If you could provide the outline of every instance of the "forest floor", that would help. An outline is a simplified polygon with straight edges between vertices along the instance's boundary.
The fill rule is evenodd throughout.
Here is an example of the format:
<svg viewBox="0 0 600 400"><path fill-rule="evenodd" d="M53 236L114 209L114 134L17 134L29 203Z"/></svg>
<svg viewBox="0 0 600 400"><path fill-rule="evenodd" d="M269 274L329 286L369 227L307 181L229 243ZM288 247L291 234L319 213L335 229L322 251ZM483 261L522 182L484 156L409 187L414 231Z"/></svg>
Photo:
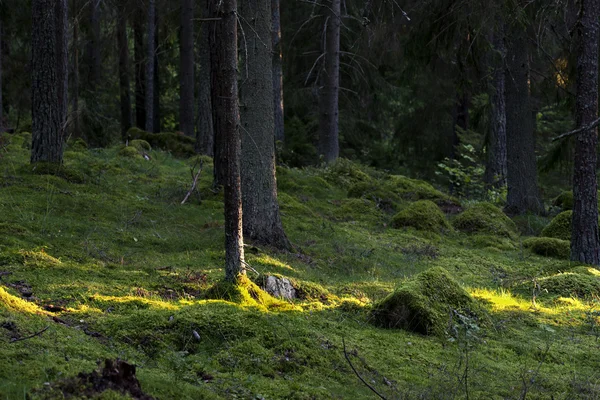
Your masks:
<svg viewBox="0 0 600 400"><path fill-rule="evenodd" d="M279 196L284 227L296 250L288 252L248 246L249 277L258 282L268 274L291 278L302 299L266 304L208 299L209 289L224 276L223 194L211 192L211 162L206 158L198 189L184 206L180 204L191 186L195 158L180 160L162 151L148 151L150 160L118 148L91 151L76 145L65 151L65 166L56 172L30 167L26 134L11 135L0 156L0 399L76 398L83 395L104 399L139 398L176 399L369 399L378 397L359 377L386 399L549 399L600 398L600 337L598 288L600 278L591 270L560 258L539 257L523 247L524 233L537 234L549 219L532 216L515 220L521 234L498 236L493 232L470 234L450 228L432 232L392 227L392 216L420 198L435 199L449 211L460 211L454 200L425 183L391 176L343 160L328 168L278 169ZM487 318L466 321L449 316L445 333L429 336L398 329L385 329L372 324L372 306L417 274L434 266L446 269L487 313ZM105 381L120 359L137 367L115 380Z"/></svg>

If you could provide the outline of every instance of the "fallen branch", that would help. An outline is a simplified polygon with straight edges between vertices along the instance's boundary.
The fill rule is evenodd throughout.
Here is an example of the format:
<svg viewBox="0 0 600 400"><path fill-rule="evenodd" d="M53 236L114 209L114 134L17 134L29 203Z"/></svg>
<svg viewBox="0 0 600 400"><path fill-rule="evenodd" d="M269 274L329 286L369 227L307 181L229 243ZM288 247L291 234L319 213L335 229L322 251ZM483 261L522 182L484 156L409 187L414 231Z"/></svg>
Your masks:
<svg viewBox="0 0 600 400"><path fill-rule="evenodd" d="M181 205L184 205L191 195L196 188L198 180L203 169L203 163L204 162L200 161L200 166L197 173L193 176L193 171L195 167L195 165L192 169L193 180L191 188L188 192L183 200L182 199Z"/></svg>
<svg viewBox="0 0 600 400"><path fill-rule="evenodd" d="M355 368L352 363L347 352L346 347L345 340L346 339L342 338L344 355L348 363L355 374L364 385L365 385L373 392L383 400L388 400L382 395L368 383L364 380Z"/></svg>
<svg viewBox="0 0 600 400"><path fill-rule="evenodd" d="M587 125L565 133L558 136L552 139L552 142L574 135L578 134L582 132L587 131L596 127L600 124L600 118L599 118Z"/></svg>
<svg viewBox="0 0 600 400"><path fill-rule="evenodd" d="M40 331L29 336L20 338L13 338L10 343L13 343L26 340L39 336L49 329L49 326L46 327Z"/></svg>

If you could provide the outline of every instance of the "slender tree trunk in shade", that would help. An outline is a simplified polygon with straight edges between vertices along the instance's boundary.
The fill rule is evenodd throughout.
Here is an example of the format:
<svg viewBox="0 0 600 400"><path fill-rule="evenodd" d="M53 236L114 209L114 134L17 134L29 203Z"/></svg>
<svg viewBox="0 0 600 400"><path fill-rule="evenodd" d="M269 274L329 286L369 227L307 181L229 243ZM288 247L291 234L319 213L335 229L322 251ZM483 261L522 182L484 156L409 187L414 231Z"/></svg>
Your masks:
<svg viewBox="0 0 600 400"><path fill-rule="evenodd" d="M156 52L155 43L156 28L155 23L155 0L149 0L147 26L147 54L145 66L146 66L145 76L146 80L145 91L145 106L146 116L145 129L149 132L154 132L155 128L154 124L155 120L154 111L155 100L154 98L155 94L154 89L155 80L154 76L155 74L155 56Z"/></svg>
<svg viewBox="0 0 600 400"><path fill-rule="evenodd" d="M145 65L144 26L143 19L141 16L141 11L138 7L136 15L133 16L134 36L134 46L135 80L135 95L136 123L137 127L144 130L146 129L145 90Z"/></svg>
<svg viewBox="0 0 600 400"><path fill-rule="evenodd" d="M214 24L208 21L203 21L201 28L201 34L199 42L199 67L198 116L198 123L196 141L196 150L200 153L210 156L214 156L214 136L212 106L211 95L211 69L210 71L211 59L209 36L210 32L209 29ZM209 0L204 0L200 3L203 5L202 12L202 17L207 19L210 15L210 8L208 4Z"/></svg>
<svg viewBox="0 0 600 400"><path fill-rule="evenodd" d="M325 32L326 37L325 43L324 67L321 73L321 79L319 97L320 118L319 125L320 132L319 139L319 152L325 162L328 163L335 161L339 156L339 106L338 108L339 96L340 36L341 18L341 0L331 0L331 6L324 8L327 17L326 22L327 26Z"/></svg>
<svg viewBox="0 0 600 400"><path fill-rule="evenodd" d="M187 136L194 137L194 61L194 27L193 23L194 9L192 0L181 0L181 7L180 58L180 130Z"/></svg>
<svg viewBox="0 0 600 400"><path fill-rule="evenodd" d="M245 274L244 260L242 216L242 204L240 170L240 151L239 114L237 77L237 0L223 0L217 13L219 19L216 23L211 47L214 51L214 56L211 70L214 94L213 99L214 111L214 122L217 135L223 138L224 153L226 158L225 169L224 193L225 221L225 248L226 252L225 269L225 280L235 283L240 275Z"/></svg>
<svg viewBox="0 0 600 400"><path fill-rule="evenodd" d="M272 246L282 249L292 249L283 229L277 201L277 193L275 159L273 100L272 52L271 43L261 39L268 36L272 29L270 6L265 0L245 0L241 3L240 14L251 29L246 29L246 49L243 55L244 59L243 68L247 72L240 89L240 95L242 159L241 160L243 204L244 215L243 222L243 233L245 238L259 244Z"/></svg>
<svg viewBox="0 0 600 400"><path fill-rule="evenodd" d="M32 64L32 144L31 163L41 162L62 163L63 145L60 126L57 71L56 14L55 0L32 0Z"/></svg>
<svg viewBox="0 0 600 400"><path fill-rule="evenodd" d="M72 56L73 60L73 70L72 91L73 111L72 109L73 119L73 135L76 137L82 137L80 124L79 105L79 90L80 84L79 61L79 21L77 15L79 11L79 2L75 0L73 2L74 17L73 20L73 44L72 48L73 54Z"/></svg>
<svg viewBox="0 0 600 400"><path fill-rule="evenodd" d="M486 155L486 167L484 179L487 186L497 188L503 187L506 183L507 156L506 149L506 115L504 63L506 52L504 42L504 32L500 24L501 28L496 31L492 40L494 56L490 58L492 73L492 79L490 91L490 131L489 131Z"/></svg>
<svg viewBox="0 0 600 400"><path fill-rule="evenodd" d="M0 134L4 132L5 126L4 128L3 104L2 87L3 89L2 80L2 59L3 53L2 49L3 43L3 30L2 32L3 27L2 22L0 17Z"/></svg>
<svg viewBox="0 0 600 400"><path fill-rule="evenodd" d="M159 23L158 14L155 9L155 23L154 46L155 51L154 54L154 82L153 93L154 105L153 109L154 127L153 133L159 133L161 130L160 102L160 97L161 89L160 84L159 61L159 56L158 52L159 44Z"/></svg>
<svg viewBox="0 0 600 400"><path fill-rule="evenodd" d="M507 184L508 190L506 211L512 214L522 214L528 212L539 214L545 212L538 186L538 179L535 149L534 122L530 105L529 76L528 43L525 28L516 20L510 28L508 34L505 79L507 170Z"/></svg>
<svg viewBox="0 0 600 400"><path fill-rule="evenodd" d="M119 7L117 21L117 37L119 56L119 80L120 94L121 116L121 133L123 142L127 141L127 131L132 127L132 118L131 97L129 71L129 47L127 33L127 20L125 7Z"/></svg>
<svg viewBox="0 0 600 400"><path fill-rule="evenodd" d="M284 109L283 86L282 58L281 37L280 0L271 0L272 22L272 69L273 91L275 141L283 141L285 136L284 129Z"/></svg>
<svg viewBox="0 0 600 400"><path fill-rule="evenodd" d="M598 226L597 179L596 173L597 159L598 129L594 128L576 135L573 187L573 195L574 199L572 221L571 260L593 265L600 266L600 246ZM577 60L576 124L578 128L588 125L598 118L598 69L600 20L600 0L582 0L579 24L577 25L579 37L579 50Z"/></svg>
<svg viewBox="0 0 600 400"><path fill-rule="evenodd" d="M58 88L57 86L58 95L59 109L60 133L63 140L67 139L66 129L67 125L68 109L68 20L68 5L67 0L56 0L55 6L56 20L56 34L57 56L57 74Z"/></svg>
<svg viewBox="0 0 600 400"><path fill-rule="evenodd" d="M91 0L90 6L91 8L91 26L92 30L91 53L91 78L92 90L95 90L97 86L101 83L101 61L101 47L100 40L101 36L100 19L100 8L101 0Z"/></svg>
<svg viewBox="0 0 600 400"><path fill-rule="evenodd" d="M213 127L214 131L213 160L214 167L213 186L217 187L225 185L227 177L226 168L227 161L225 138L223 135L224 128L219 125L223 123L218 115L219 111L219 104L222 104L223 99L219 98L219 90L218 85L220 84L219 77L222 72L215 69L218 64L217 57L223 57L218 54L222 49L220 49L225 40L218 34L224 30L222 26L223 22L216 20L209 29L209 42L211 66L211 99L213 114ZM217 9L217 3L211 0L208 0L209 8L209 15L213 18L221 18L223 11Z"/></svg>

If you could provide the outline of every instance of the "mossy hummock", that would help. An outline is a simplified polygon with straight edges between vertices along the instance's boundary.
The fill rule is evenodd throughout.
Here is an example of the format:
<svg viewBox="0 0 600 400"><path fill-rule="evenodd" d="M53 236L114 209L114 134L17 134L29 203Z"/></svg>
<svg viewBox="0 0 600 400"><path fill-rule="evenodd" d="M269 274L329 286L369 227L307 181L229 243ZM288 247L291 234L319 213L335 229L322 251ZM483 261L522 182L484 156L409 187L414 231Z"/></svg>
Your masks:
<svg viewBox="0 0 600 400"><path fill-rule="evenodd" d="M542 230L541 235L543 237L547 237L571 241L571 235L572 211L570 210L562 212L552 219L552 221Z"/></svg>
<svg viewBox="0 0 600 400"><path fill-rule="evenodd" d="M516 226L512 220L507 216L497 207L490 203L483 202L475 204L459 215L453 221L453 226L458 230L468 233L484 233L499 236L508 237L512 237L516 236Z"/></svg>
<svg viewBox="0 0 600 400"><path fill-rule="evenodd" d="M570 241L555 238L543 237L538 238L530 238L524 241L523 242L523 246L529 249L536 254L547 257L553 257L563 259L568 259L570 255Z"/></svg>
<svg viewBox="0 0 600 400"><path fill-rule="evenodd" d="M443 230L449 230L452 229L445 216L436 204L428 200L422 200L411 204L405 209L396 214L392 220L392 226L395 228L408 227L412 227L418 230L434 232L439 232Z"/></svg>

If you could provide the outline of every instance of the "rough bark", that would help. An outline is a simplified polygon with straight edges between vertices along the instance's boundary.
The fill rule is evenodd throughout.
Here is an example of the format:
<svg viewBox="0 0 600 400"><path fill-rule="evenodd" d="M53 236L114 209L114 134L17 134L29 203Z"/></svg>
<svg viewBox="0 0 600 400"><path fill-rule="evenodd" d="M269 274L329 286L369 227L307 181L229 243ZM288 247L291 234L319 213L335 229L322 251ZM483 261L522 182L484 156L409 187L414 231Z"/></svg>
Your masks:
<svg viewBox="0 0 600 400"><path fill-rule="evenodd" d="M155 18L155 0L149 0L147 27L147 56L145 65L146 67L145 75L146 80L145 91L145 106L146 116L145 129L150 132L155 132L155 118L154 114L155 96L154 88L155 82L155 62L154 62L156 53L155 42L156 31Z"/></svg>
<svg viewBox="0 0 600 400"><path fill-rule="evenodd" d="M215 114L214 122L217 135L223 137L224 151L226 157L224 191L225 213L225 248L226 252L225 267L225 280L236 283L240 275L245 275L242 221L242 204L240 170L240 151L239 116L237 74L237 0L223 0L216 14L220 20L216 22L212 45L214 52L213 64L211 69L213 86L215 95L213 99Z"/></svg>
<svg viewBox="0 0 600 400"><path fill-rule="evenodd" d="M132 116L131 97L129 71L129 47L127 33L127 22L126 11L123 6L118 9L119 14L117 18L117 37L119 56L119 81L120 95L121 117L121 133L123 142L127 141L127 131L132 127Z"/></svg>
<svg viewBox="0 0 600 400"><path fill-rule="evenodd" d="M498 188L503 187L506 183L507 164L506 141L506 113L505 90L504 62L506 54L506 50L504 42L504 33L501 26L496 32L492 40L493 46L493 55L490 59L490 65L492 69L492 78L490 90L490 130L489 130L486 155L486 168L484 178L486 185L491 188Z"/></svg>
<svg viewBox="0 0 600 400"><path fill-rule="evenodd" d="M2 87L3 89L2 80L2 58L3 54L2 50L3 42L3 30L2 32L3 27L2 22L0 17L0 134L4 132L4 123L3 108L3 104Z"/></svg>
<svg viewBox="0 0 600 400"><path fill-rule="evenodd" d="M505 74L506 118L507 166L507 187L508 191L506 211L512 214L519 214L530 212L537 214L543 213L544 209L538 187L538 177L535 150L534 121L530 105L529 78L528 43L525 28L518 22L514 22L508 32L506 68Z"/></svg>
<svg viewBox="0 0 600 400"><path fill-rule="evenodd" d="M272 60L273 56L271 43L261 38L268 37L272 29L271 18L271 10L268 3L263 0L245 0L242 4L240 11L244 21L249 25L250 29L246 29L246 46L244 55L244 77L240 92L242 136L242 184L244 219L243 217L243 236L255 243L285 249L291 248L282 226L277 199L274 132L275 120L272 110L274 93L273 88Z"/></svg>
<svg viewBox="0 0 600 400"><path fill-rule="evenodd" d="M281 37L280 0L271 0L272 24L272 70L273 92L274 114L274 130L275 140L283 142L285 137L284 126L284 109L283 86L282 58Z"/></svg>
<svg viewBox="0 0 600 400"><path fill-rule="evenodd" d="M68 7L67 0L56 0L55 6L56 20L56 35L57 57L57 77L58 85L57 89L58 93L60 133L64 141L67 137L66 131L68 112Z"/></svg>
<svg viewBox="0 0 600 400"><path fill-rule="evenodd" d="M155 9L155 23L154 46L155 51L154 54L154 70L153 103L153 117L154 121L153 128L154 126L153 132L158 134L161 130L160 101L161 86L160 88L159 57L158 51L159 45L159 22L158 13Z"/></svg>
<svg viewBox="0 0 600 400"><path fill-rule="evenodd" d="M145 89L145 61L144 30L144 22L139 9L133 19L134 35L134 52L135 74L135 97L136 119L136 126L141 129L146 130Z"/></svg>
<svg viewBox="0 0 600 400"><path fill-rule="evenodd" d="M327 15L326 23L325 36L324 68L321 72L321 79L319 95L320 119L319 152L325 162L329 163L336 160L339 156L339 110L338 106L339 96L340 37L341 17L341 0L331 0L331 6L324 9Z"/></svg>
<svg viewBox="0 0 600 400"><path fill-rule="evenodd" d="M203 21L201 28L201 34L199 42L199 81L198 85L199 89L198 94L198 122L196 142L196 150L200 153L210 156L214 156L214 136L212 106L211 95L211 73L210 69L211 59L209 38L210 28L213 24L207 21ZM208 2L212 0L203 0L202 18L208 18L211 16Z"/></svg>
<svg viewBox="0 0 600 400"><path fill-rule="evenodd" d="M74 12L73 25L73 44L72 48L73 54L72 56L73 60L73 68L72 93L73 111L72 109L73 121L73 136L78 137L82 137L80 120L79 103L80 71L79 73L79 21L76 14L79 12L79 3L77 0L73 0L73 8Z"/></svg>
<svg viewBox="0 0 600 400"><path fill-rule="evenodd" d="M227 161L225 138L223 135L223 128L218 125L222 123L218 121L219 104L223 103L219 96L219 88L217 87L220 83L217 78L221 72L216 69L218 53L221 51L220 46L223 46L224 40L218 34L223 30L221 21L215 21L209 29L209 33L211 68L211 98L213 114L214 143L213 158L213 174L213 187L223 186L227 178L226 168ZM215 18L221 18L222 11L218 10L215 1L208 0L209 8L209 15Z"/></svg>
<svg viewBox="0 0 600 400"><path fill-rule="evenodd" d="M598 134L597 127L577 134L575 148L575 160L573 180L573 192L574 202L572 220L571 260L593 265L600 266L600 246L598 226L597 179L596 175ZM579 50L577 60L577 78L576 119L577 127L581 127L591 124L598 116L598 52L600 27L599 21L600 15L600 0L582 0L578 27L579 41Z"/></svg>
<svg viewBox="0 0 600 400"><path fill-rule="evenodd" d="M180 119L180 130L187 136L193 137L195 133L194 130L194 28L193 23L194 9L192 0L181 0L181 7L180 58Z"/></svg>
<svg viewBox="0 0 600 400"><path fill-rule="evenodd" d="M62 163L63 143L61 136L59 109L57 70L56 19L55 0L32 0L32 7L32 91L32 148L31 163L41 162Z"/></svg>
<svg viewBox="0 0 600 400"><path fill-rule="evenodd" d="M91 26L92 30L91 51L91 73L90 82L92 86L92 90L96 88L97 85L101 84L101 74L102 70L101 63L101 51L100 38L101 34L100 27L100 8L101 0L91 0Z"/></svg>

